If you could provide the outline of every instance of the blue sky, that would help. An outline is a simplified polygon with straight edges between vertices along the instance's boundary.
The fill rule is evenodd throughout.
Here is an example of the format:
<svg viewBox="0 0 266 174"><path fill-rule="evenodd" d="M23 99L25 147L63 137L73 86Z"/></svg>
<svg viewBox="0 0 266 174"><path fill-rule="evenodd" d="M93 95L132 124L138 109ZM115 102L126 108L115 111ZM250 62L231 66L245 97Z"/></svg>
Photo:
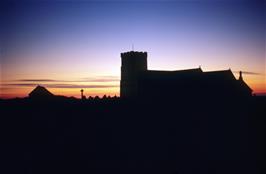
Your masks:
<svg viewBox="0 0 266 174"><path fill-rule="evenodd" d="M102 76L120 76L120 52L131 51L133 43L135 51L148 51L148 59L149 69L179 69L194 68L200 65L204 71L230 68L234 71L242 70L256 73L261 75L247 75L246 80L260 92L265 90L265 1L217 1L198 0L194 1L149 1L144 1L26 1L16 1L3 4L1 12L1 45L1 77L5 82L22 79L48 79L78 81L79 78L92 78ZM5 92L15 94L15 89L13 93L5 87ZM107 93L111 90L107 88L101 93ZM112 93L116 93L120 90L116 88ZM74 91L70 95L76 95ZM29 92L24 89L24 93Z"/></svg>

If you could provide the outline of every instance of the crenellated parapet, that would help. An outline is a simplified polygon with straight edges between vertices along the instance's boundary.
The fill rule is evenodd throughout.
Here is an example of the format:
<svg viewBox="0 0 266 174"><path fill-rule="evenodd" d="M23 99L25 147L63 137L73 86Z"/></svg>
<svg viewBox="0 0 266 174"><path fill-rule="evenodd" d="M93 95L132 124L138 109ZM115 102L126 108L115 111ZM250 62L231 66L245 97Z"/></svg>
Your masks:
<svg viewBox="0 0 266 174"><path fill-rule="evenodd" d="M121 58L131 58L129 57L137 58L135 57L140 58L147 58L147 52L141 52L135 51L131 51L129 52L121 53Z"/></svg>
<svg viewBox="0 0 266 174"><path fill-rule="evenodd" d="M147 52L141 52L131 51L129 52L121 53L122 67L124 67L129 70L132 71L136 72L139 71L147 70Z"/></svg>

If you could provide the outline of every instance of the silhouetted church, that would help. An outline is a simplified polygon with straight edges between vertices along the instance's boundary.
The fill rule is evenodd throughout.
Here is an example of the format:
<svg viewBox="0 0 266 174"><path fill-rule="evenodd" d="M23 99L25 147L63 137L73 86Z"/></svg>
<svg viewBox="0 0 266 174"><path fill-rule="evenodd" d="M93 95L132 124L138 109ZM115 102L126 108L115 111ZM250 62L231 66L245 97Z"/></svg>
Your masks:
<svg viewBox="0 0 266 174"><path fill-rule="evenodd" d="M200 67L195 69L190 69L174 71L166 71L148 70L147 65L147 52L140 52L130 51L132 52L121 53L122 65L121 70L120 97L125 98L145 97L149 98L166 97L182 98L191 97L219 97L252 96L252 89L244 82L241 71L239 79L235 78L231 70L203 72Z"/></svg>

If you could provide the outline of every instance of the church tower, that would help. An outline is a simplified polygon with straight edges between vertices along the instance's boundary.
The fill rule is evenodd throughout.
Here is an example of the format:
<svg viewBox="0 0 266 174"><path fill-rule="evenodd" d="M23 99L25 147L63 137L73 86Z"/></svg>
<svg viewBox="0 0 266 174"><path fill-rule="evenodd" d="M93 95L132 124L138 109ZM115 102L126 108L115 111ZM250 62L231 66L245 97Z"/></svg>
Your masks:
<svg viewBox="0 0 266 174"><path fill-rule="evenodd" d="M129 52L121 53L121 60L122 64L121 69L121 73L120 92L120 97L125 98L133 98L137 96L138 94L138 78L141 72L147 71L147 52L141 52L131 51Z"/></svg>

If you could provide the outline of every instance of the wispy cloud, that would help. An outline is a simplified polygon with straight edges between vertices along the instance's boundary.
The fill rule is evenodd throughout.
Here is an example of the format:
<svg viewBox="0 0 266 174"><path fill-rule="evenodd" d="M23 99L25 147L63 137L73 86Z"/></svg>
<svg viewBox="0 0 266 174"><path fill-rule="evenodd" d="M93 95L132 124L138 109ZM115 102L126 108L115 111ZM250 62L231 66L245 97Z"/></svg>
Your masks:
<svg viewBox="0 0 266 174"><path fill-rule="evenodd" d="M117 76L95 76L97 77L93 77L83 78L84 81L89 82L113 82L118 81L121 79Z"/></svg>
<svg viewBox="0 0 266 174"><path fill-rule="evenodd" d="M4 87L0 86L0 91L7 91L11 89L12 89L14 88L8 87Z"/></svg>
<svg viewBox="0 0 266 174"><path fill-rule="evenodd" d="M264 74L256 72L246 71L242 71L242 74L251 75L262 75ZM239 73L239 71L234 71L234 73Z"/></svg>
<svg viewBox="0 0 266 174"><path fill-rule="evenodd" d="M84 85L68 84L44 84L46 85L42 85L48 88L112 88L120 86L118 85ZM18 83L14 84L2 84L5 86L9 86L26 87L34 87L38 84L32 83Z"/></svg>
<svg viewBox="0 0 266 174"><path fill-rule="evenodd" d="M20 80L15 80L13 81L22 82L55 82L58 80L46 79L18 79Z"/></svg>
<svg viewBox="0 0 266 174"><path fill-rule="evenodd" d="M40 82L44 83L57 82L71 82L69 83L74 82L116 82L120 80L118 76L98 76L94 77L90 77L78 79L72 80L68 80L52 79L21 79L13 80L13 82Z"/></svg>

